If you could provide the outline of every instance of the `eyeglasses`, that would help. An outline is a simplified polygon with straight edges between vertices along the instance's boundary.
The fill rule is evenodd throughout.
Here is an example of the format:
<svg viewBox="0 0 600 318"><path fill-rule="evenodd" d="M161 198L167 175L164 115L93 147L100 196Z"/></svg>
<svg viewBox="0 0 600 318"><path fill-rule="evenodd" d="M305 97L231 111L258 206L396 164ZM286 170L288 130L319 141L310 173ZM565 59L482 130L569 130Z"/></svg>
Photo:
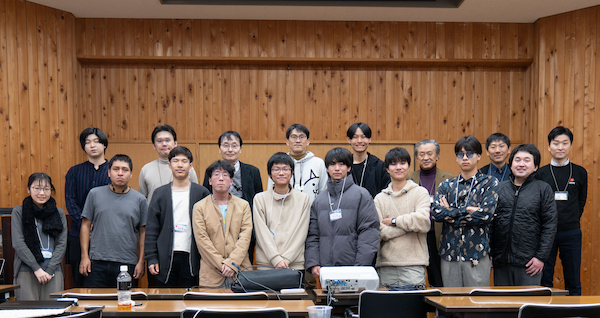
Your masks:
<svg viewBox="0 0 600 318"><path fill-rule="evenodd" d="M240 148L240 146L236 144L221 144L221 147L224 149L229 149L236 150Z"/></svg>
<svg viewBox="0 0 600 318"><path fill-rule="evenodd" d="M51 188L47 187L43 188L36 187L32 187L31 190L33 192L39 193L40 192L50 193L51 192Z"/></svg>
<svg viewBox="0 0 600 318"><path fill-rule="evenodd" d="M302 135L290 135L289 139L292 140L303 140L307 139L307 136L304 134L300 134Z"/></svg>
<svg viewBox="0 0 600 318"><path fill-rule="evenodd" d="M287 173L291 172L291 168L281 168L283 169L277 168L273 168L272 167L271 172L276 174L282 172Z"/></svg>
<svg viewBox="0 0 600 318"><path fill-rule="evenodd" d="M463 159L465 155L468 159L469 159L473 158L474 154L475 153L468 151L470 152L457 152L456 155L457 159Z"/></svg>
<svg viewBox="0 0 600 318"><path fill-rule="evenodd" d="M214 173L210 176L213 178L224 178L222 179L230 178L230 177L229 173Z"/></svg>
<svg viewBox="0 0 600 318"><path fill-rule="evenodd" d="M157 144L167 143L171 143L172 141L172 139L170 138L165 138L163 139L156 139L155 142Z"/></svg>

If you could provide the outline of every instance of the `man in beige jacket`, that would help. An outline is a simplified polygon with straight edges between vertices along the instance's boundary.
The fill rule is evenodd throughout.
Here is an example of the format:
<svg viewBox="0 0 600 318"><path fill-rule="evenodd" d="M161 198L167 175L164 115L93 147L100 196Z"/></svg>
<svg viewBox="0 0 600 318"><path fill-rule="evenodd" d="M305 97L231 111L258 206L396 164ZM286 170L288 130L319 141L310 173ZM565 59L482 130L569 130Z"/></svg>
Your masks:
<svg viewBox="0 0 600 318"><path fill-rule="evenodd" d="M385 165L392 181L389 186L375 197L374 202L381 222L380 229L381 242L376 264L380 278L381 287L395 287L411 285L425 285L425 268L429 263L429 258L426 237L430 227L429 208L430 210L429 196L426 189L407 179L411 159L407 150L403 148L394 148L385 155Z"/></svg>
<svg viewBox="0 0 600 318"><path fill-rule="evenodd" d="M199 280L201 286L228 288L234 283L234 275L241 269L250 265L248 251L252 230L252 215L248 202L230 194L229 189L233 182L234 168L227 161L219 160L210 165L206 170L212 190L212 195L205 198L194 205L193 212L193 225L194 235L201 258Z"/></svg>

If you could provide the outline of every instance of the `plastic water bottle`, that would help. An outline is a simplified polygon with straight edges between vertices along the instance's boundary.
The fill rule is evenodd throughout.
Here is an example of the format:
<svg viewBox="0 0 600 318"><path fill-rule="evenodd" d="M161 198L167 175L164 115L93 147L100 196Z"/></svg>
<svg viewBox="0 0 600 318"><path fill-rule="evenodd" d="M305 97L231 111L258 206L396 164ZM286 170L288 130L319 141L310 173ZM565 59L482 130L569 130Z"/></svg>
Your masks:
<svg viewBox="0 0 600 318"><path fill-rule="evenodd" d="M128 265L120 265L120 272L117 278L117 284L118 306L118 310L131 310L131 300L132 278L128 272Z"/></svg>

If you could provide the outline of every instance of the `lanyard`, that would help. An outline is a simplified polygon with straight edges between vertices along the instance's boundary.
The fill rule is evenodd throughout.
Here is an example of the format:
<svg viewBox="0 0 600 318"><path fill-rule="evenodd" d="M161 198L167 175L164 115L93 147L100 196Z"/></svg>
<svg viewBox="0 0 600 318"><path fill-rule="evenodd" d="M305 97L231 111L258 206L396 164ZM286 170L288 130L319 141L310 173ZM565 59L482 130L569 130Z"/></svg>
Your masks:
<svg viewBox="0 0 600 318"><path fill-rule="evenodd" d="M569 178L567 179L567 183L563 191L567 191L568 186L572 176L572 166L571 162L569 162L570 172ZM550 166L550 170L555 184L556 190L556 191L560 191L553 171L552 164Z"/></svg>
<svg viewBox="0 0 600 318"><path fill-rule="evenodd" d="M391 193L387 194L389 195L390 201L391 201L394 208L397 213L397 216L401 215L395 204L392 198ZM405 192L406 198L407 209L410 211L409 201L408 196L408 192Z"/></svg>
<svg viewBox="0 0 600 318"><path fill-rule="evenodd" d="M38 236L39 242L40 240L40 245L42 250L49 250L50 246L49 241L49 234L47 234L47 246L48 247L44 248L43 243L41 237L39 233L38 222L40 222L36 220L36 232Z"/></svg>
<svg viewBox="0 0 600 318"><path fill-rule="evenodd" d="M280 213L278 217L278 220L276 226L275 224L275 228L271 229L269 225L269 229L274 236L274 234L276 229L279 225L280 223L280 219L282 212L283 214L283 209L285 200L290 193L290 189L288 189L288 191L282 198ZM272 193L272 198L270 212L270 213L272 217L273 209L273 202L275 201L274 196L274 189Z"/></svg>
<svg viewBox="0 0 600 318"><path fill-rule="evenodd" d="M457 184L455 200L455 204L456 208L459 208L458 201L459 189L460 179L461 175L459 173L459 175L457 178ZM465 202L465 206L467 205L470 197L471 192L473 188L474 183L476 178L473 175L472 180L472 181L469 189L467 198Z"/></svg>
<svg viewBox="0 0 600 318"><path fill-rule="evenodd" d="M343 196L345 186L346 178L344 178L344 179L341 191L340 196L338 203L338 208L335 210L339 210L341 205L341 201ZM332 213L334 212L333 207L332 209L333 204L331 201L331 197L329 191L327 192L328 194L329 204L331 212Z"/></svg>
<svg viewBox="0 0 600 318"><path fill-rule="evenodd" d="M368 159L368 155L364 162L363 167L363 168L360 181L359 186L362 187L364 179L364 176L366 169ZM357 181L356 179L355 182Z"/></svg>

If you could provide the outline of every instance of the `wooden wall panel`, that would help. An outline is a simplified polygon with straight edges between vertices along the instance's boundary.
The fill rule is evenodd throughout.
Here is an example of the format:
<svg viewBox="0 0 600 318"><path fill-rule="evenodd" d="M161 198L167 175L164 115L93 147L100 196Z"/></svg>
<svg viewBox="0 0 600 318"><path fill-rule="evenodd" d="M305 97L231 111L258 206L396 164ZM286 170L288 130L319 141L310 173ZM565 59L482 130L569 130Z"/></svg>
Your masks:
<svg viewBox="0 0 600 318"><path fill-rule="evenodd" d="M181 143L200 144L198 154L203 158L205 142L214 142L222 131L232 129L240 131L248 145L243 156L258 165L275 147L273 140L283 141L285 129L292 123L301 122L310 128L315 152L345 142L345 130L351 122L366 121L372 128L379 147L413 143L424 138L435 138L449 147L460 136L473 134L481 140L496 131L504 132L516 142L534 142L543 152L543 163L550 161L546 146L546 133L559 123L573 129L575 136L572 160L588 168L590 180L589 198L582 222L584 234L583 277L585 294L600 293L595 281L600 267L594 265L599 254L590 247L600 232L596 229L597 217L591 213L600 207L592 198L600 196L599 171L595 164L600 155L600 129L596 124L596 101L600 100L600 64L598 60L599 6L541 19L533 24L416 22L368 22L121 19L76 19L72 14L21 0L0 0L0 131L5 138L0 147L0 205L9 207L20 203L24 197L27 176L36 170L48 172L56 182L58 206L64 206L63 180L68 168L85 159L76 139L80 131L91 125L101 127L115 144L129 143L147 146L152 128L161 122L176 126ZM280 66L264 64L238 65L170 65L156 62L145 64L79 64L76 55L114 56L281 57L386 59L391 58L535 59L529 68L457 67L334 66L330 65ZM444 164L452 165L454 160L444 157Z"/></svg>
<svg viewBox="0 0 600 318"><path fill-rule="evenodd" d="M572 161L586 168L588 172L588 198L581 222L583 236L581 277L583 294L598 294L600 290L597 283L600 272L597 261L600 256L600 252L593 244L599 240L599 216L596 212L600 207L600 203L594 199L600 197L600 171L596 160L600 157L600 130L596 120L599 116L596 102L600 96L600 57L597 53L598 49L600 24L599 14L600 6L598 6L540 19L534 24L535 51L532 79L533 91L529 98L532 104L528 118L532 136L542 153L542 165L549 163L551 157L547 149L547 133L556 126L562 125L571 129L574 134L573 145L569 156ZM561 266L557 266L555 273L555 286L563 287L564 283Z"/></svg>

